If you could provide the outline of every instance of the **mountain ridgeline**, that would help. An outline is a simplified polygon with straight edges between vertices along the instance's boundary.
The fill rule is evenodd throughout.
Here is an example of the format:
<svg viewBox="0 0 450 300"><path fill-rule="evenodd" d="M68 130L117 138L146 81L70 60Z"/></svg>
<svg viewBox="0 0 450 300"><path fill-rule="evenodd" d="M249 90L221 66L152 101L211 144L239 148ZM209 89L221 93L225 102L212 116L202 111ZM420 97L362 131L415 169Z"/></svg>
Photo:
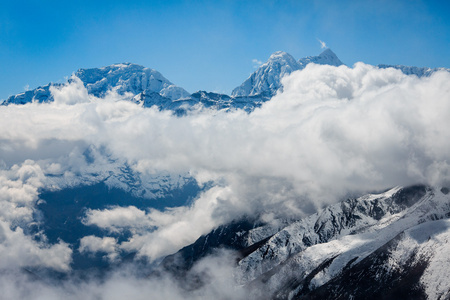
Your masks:
<svg viewBox="0 0 450 300"><path fill-rule="evenodd" d="M297 60L288 53L280 51L273 53L266 63L262 64L250 77L232 91L231 95L220 94L212 92L200 91L191 94L184 89L174 84L157 71L149 68L130 63L115 64L101 68L83 69L79 70L73 74L82 81L89 94L103 99L110 91L114 91L130 101L140 103L145 107L155 106L162 110L171 110L180 115L191 109L200 107L211 108L220 110L241 109L249 112L271 98L281 87L281 78L295 71L304 69L310 63L337 66L343 65L340 59L335 55L331 49L327 49L317 56L310 56ZM18 104L24 104L32 102L40 103L53 101L53 96L51 92L51 87L62 87L62 83L49 83L49 84L20 94L14 95L3 101L1 105ZM418 76L428 76L438 69L411 67L396 65L379 65L380 68L396 68L409 75L414 74ZM74 81L73 76L68 82Z"/></svg>
<svg viewBox="0 0 450 300"><path fill-rule="evenodd" d="M191 268L195 262L210 254L225 248L234 251L234 277L238 285L248 292L248 299L449 299L450 293L448 282L449 269L450 199L448 188L432 188L421 185L402 188L397 187L380 194L371 194L356 198L351 198L327 207L308 217L297 220L285 220L264 224L247 218L219 227L173 255L166 257L161 265L161 269L172 273L187 290L200 287L205 279Z"/></svg>

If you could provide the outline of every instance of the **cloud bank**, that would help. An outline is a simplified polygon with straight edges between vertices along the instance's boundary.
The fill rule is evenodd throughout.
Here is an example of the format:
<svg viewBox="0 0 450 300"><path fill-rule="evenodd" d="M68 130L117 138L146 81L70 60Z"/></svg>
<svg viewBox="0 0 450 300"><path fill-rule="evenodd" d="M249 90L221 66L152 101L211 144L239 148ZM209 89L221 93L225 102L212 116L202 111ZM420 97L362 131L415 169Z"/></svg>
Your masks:
<svg viewBox="0 0 450 300"><path fill-rule="evenodd" d="M168 274L164 273L158 276L148 278L136 276L136 270L139 266L127 265L112 271L105 279L92 278L88 277L88 280L81 280L77 278L70 278L62 282L57 282L32 279L25 273L12 272L0 275L0 288L2 292L2 299L14 299L29 300L34 299L57 300L62 299L77 300L81 299L92 300L104 299L113 300L119 300L127 298L136 299L176 300L193 299L212 299L216 298L237 299L248 299L249 295L241 288L234 285L232 273L233 269L230 253L222 251L200 261L188 274L193 278L198 276L206 279L201 288L192 289L194 283L187 283L183 286L179 285L176 280Z"/></svg>
<svg viewBox="0 0 450 300"><path fill-rule="evenodd" d="M266 220L273 217L299 217L348 195L418 183L440 186L450 185L450 73L441 70L428 77L405 76L400 70L378 68L358 62L353 68L309 64L304 70L295 72L282 80L284 88L271 100L249 114L242 111L229 112L200 109L182 117L175 117L171 112L148 108L123 100L114 92L101 99L88 95L81 82L76 79L64 87L51 90L56 102L0 107L0 241L0 268L42 266L64 271L70 269L72 249L62 241L51 245L37 228L41 220L36 206L40 189L57 189L103 179L116 170L117 162L125 163L143 177L162 172L192 175L200 184L214 182L213 187L205 190L188 206L159 211L138 209L134 206L87 210L82 223L114 233L128 231L132 238L121 242L111 237L86 236L81 240L80 252L105 252L110 260L115 260L119 253L137 251L139 256L152 260L174 252L221 224L246 215L257 215ZM86 160L85 149L101 149L93 152L90 162Z"/></svg>

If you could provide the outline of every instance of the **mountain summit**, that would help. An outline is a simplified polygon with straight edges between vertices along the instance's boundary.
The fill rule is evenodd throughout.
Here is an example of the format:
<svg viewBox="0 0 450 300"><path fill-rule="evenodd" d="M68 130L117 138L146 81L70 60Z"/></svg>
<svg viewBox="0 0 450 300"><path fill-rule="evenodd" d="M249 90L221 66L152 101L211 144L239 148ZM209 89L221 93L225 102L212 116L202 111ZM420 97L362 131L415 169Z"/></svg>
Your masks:
<svg viewBox="0 0 450 300"><path fill-rule="evenodd" d="M129 63L122 63L98 68L80 69L73 74L82 81L86 88L89 94L102 98L110 91L115 91L121 95L129 94L137 99L147 98L151 95L154 101L159 102L163 99L167 102L188 98L190 94L182 88L175 85L167 79L158 71L135 64ZM53 101L53 97L50 92L50 86L61 86L64 84L56 84L50 83L50 84L10 97L2 103L3 105L14 104L25 104L33 101L40 102L46 102Z"/></svg>
<svg viewBox="0 0 450 300"><path fill-rule="evenodd" d="M140 65L129 63L123 63L121 64L115 64L101 68L83 69L78 70L75 74L85 85L89 93L93 94L97 97L102 97L110 90L116 90L119 94L132 93L134 96L144 92L147 94L152 93L157 93L164 97L168 98L172 100L176 100L189 97L190 95L187 91L182 88L175 85L164 77L163 75L154 69L146 68Z"/></svg>
<svg viewBox="0 0 450 300"><path fill-rule="evenodd" d="M328 65L337 66L343 65L343 64L333 51L331 49L327 48L322 53L317 56L310 56L300 59L299 62L301 66L306 67L307 64L312 63L324 65Z"/></svg>
<svg viewBox="0 0 450 300"><path fill-rule="evenodd" d="M343 64L330 48L328 48L317 56L311 56L300 59L298 62L288 53L280 51L273 53L269 58L267 62L262 65L241 85L232 91L232 96L249 96L262 95L272 97L281 86L281 78L295 71L305 68L307 64L312 63L326 65L338 66Z"/></svg>
<svg viewBox="0 0 450 300"><path fill-rule="evenodd" d="M297 70L301 69L301 65L289 54L281 51L277 51L270 56L267 62L262 65L240 86L236 88L232 91L232 96L252 96L270 92L268 93L273 94L281 87L281 78Z"/></svg>

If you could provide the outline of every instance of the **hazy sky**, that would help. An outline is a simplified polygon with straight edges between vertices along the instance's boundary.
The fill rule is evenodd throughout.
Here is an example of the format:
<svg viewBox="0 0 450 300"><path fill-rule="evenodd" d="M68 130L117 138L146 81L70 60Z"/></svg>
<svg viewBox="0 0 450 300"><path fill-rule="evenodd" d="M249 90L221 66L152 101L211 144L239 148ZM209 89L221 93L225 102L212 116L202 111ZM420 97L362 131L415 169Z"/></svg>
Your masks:
<svg viewBox="0 0 450 300"><path fill-rule="evenodd" d="M278 50L286 51L296 58L319 54L321 50L320 38L348 65L361 61L372 64L382 63L437 67L450 67L450 3L446 1L286 1L213 1L83 1L9 1L1 0L0 5L0 99L52 82L61 82L79 68L99 67L121 62L132 62L156 69L172 82L192 92L204 90L228 93L246 79L255 68L253 60L266 61L270 54Z"/></svg>

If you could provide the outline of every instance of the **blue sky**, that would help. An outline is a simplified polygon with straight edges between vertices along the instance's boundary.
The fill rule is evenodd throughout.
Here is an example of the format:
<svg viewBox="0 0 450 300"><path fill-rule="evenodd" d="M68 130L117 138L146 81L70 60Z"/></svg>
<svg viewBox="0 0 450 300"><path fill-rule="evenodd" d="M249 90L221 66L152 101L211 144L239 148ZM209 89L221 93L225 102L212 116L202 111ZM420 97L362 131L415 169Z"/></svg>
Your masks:
<svg viewBox="0 0 450 300"><path fill-rule="evenodd" d="M318 39L324 41L347 66L359 61L373 64L382 63L437 67L450 67L450 1L382 1L160 1L45 1L14 1L0 0L0 99L52 82L61 82L79 68L99 67L121 62L132 62L158 70L168 79L191 92L202 90L230 93L232 89L242 83L254 70L253 58L264 62L274 51L283 50L298 58L318 54L322 51Z"/></svg>

